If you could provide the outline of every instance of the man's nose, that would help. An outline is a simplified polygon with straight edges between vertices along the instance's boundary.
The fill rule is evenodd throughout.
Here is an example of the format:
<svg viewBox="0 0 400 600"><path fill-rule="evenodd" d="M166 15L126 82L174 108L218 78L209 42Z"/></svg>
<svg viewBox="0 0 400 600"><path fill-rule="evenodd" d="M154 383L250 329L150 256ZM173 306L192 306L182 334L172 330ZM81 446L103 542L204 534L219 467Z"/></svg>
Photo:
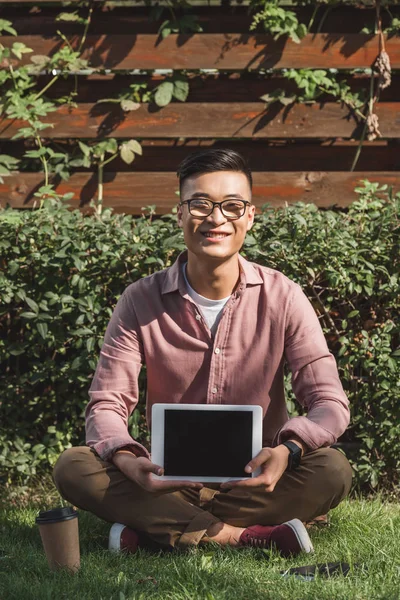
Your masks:
<svg viewBox="0 0 400 600"><path fill-rule="evenodd" d="M215 205L212 212L206 219L210 222L216 223L214 224L218 225L226 222L227 218L223 215L222 211L221 206L217 205Z"/></svg>

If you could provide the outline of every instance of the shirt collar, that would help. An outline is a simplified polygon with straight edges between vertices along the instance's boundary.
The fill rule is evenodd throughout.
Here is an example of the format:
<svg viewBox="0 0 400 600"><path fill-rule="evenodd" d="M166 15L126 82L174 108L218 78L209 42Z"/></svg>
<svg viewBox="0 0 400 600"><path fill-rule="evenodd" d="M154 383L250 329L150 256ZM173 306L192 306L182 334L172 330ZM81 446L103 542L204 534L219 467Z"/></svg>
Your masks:
<svg viewBox="0 0 400 600"><path fill-rule="evenodd" d="M182 293L186 293L186 286L184 280L182 266L184 263L188 261L188 252L184 250L178 257L172 266L166 270L166 274L162 289L162 294L165 294L179 290ZM240 282L246 286L251 285L259 285L263 284L263 280L257 271L254 265L239 255L240 273Z"/></svg>
<svg viewBox="0 0 400 600"><path fill-rule="evenodd" d="M263 280L257 271L253 263L249 262L240 255L239 256L239 261L241 269L241 279L244 274L244 282L246 285L263 285Z"/></svg>

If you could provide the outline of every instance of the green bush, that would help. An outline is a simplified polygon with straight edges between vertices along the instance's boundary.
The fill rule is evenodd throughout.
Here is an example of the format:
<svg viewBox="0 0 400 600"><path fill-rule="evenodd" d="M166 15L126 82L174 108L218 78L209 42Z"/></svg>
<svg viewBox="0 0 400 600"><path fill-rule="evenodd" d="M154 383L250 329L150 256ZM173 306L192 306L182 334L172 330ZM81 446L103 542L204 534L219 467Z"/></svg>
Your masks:
<svg viewBox="0 0 400 600"><path fill-rule="evenodd" d="M25 482L40 468L53 464L64 447L84 442L83 413L88 399L88 390L106 326L118 297L130 282L170 265L185 245L174 215L153 219L152 212L140 218L114 214L107 209L101 216L84 216L77 210L69 210L60 202L49 200L36 211L18 211L8 208L0 212L1 273L0 278L0 360L1 364L0 467L4 479L20 478ZM344 440L360 444L355 463L359 482L385 486L398 482L400 447L400 413L398 399L400 390L399 337L399 234L400 194L393 196L387 188L365 182L365 187L357 190L360 198L346 212L318 210L314 205L299 204L281 209L265 208L247 239L243 252L249 259L278 269L302 285L319 316L331 349L337 357L342 380L352 404L352 422ZM129 421L132 433L143 440L147 438L142 404ZM294 412L293 398L289 393L288 406Z"/></svg>

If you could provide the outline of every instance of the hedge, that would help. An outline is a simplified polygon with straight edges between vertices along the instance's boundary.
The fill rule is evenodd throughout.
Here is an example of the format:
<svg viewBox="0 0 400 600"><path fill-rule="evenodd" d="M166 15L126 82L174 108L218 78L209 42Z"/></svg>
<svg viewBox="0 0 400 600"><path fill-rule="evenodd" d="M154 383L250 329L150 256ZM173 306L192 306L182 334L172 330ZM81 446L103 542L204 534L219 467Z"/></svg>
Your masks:
<svg viewBox="0 0 400 600"><path fill-rule="evenodd" d="M62 200L48 199L39 209L22 211L7 208L0 211L0 365L0 477L3 482L19 481L26 483L32 476L49 468L63 449L84 442L83 412L106 326L118 297L130 283L172 263L185 245L174 214L154 219L152 206L139 218L116 214L107 209L100 215L84 215L78 210L70 210ZM347 211L320 210L312 204L299 204L276 209L265 206L246 240L242 252L248 259L278 269L302 286L319 316L331 350L336 356L342 381L351 402L352 420L343 440L356 448L352 458L359 485L389 488L399 483L400 451L400 336L399 231L400 197L385 186L365 181L356 191L358 198ZM148 436L144 419L144 399L131 418L129 426L133 434L146 442ZM289 413L296 414L296 408L287 378Z"/></svg>

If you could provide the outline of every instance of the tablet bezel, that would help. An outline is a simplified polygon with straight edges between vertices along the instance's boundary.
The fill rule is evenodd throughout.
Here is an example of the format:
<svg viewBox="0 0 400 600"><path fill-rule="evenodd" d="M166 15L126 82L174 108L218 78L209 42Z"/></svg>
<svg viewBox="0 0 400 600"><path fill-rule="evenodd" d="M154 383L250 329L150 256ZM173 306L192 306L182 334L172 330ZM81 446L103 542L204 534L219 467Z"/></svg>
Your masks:
<svg viewBox="0 0 400 600"><path fill-rule="evenodd" d="M151 442L151 459L154 464L164 468L164 448L165 414L165 410L200 410L211 411L216 410L221 411L246 411L252 413L252 459L262 450L262 407L257 405L236 405L204 404L186 404L156 403L152 407ZM164 475L158 476L154 474L153 477L159 480L206 482L220 482L233 481L253 478L259 475L262 470L258 469L247 476L240 477L194 476L168 476Z"/></svg>

